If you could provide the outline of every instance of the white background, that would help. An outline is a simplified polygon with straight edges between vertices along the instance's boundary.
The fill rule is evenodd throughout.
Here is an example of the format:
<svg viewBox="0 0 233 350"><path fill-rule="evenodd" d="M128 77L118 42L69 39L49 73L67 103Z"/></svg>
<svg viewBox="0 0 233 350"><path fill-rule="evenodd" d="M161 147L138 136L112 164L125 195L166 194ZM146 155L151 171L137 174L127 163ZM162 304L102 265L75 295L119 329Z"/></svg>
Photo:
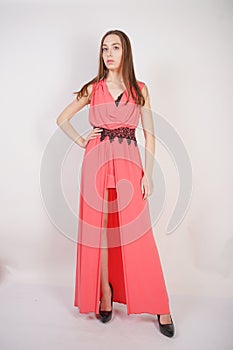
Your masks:
<svg viewBox="0 0 233 350"><path fill-rule="evenodd" d="M156 156L166 180L166 201L164 211L155 227L155 235L164 269L169 295L173 296L210 297L233 297L232 274L233 269L232 180L232 121L233 109L232 105L233 51L232 39L233 23L233 1L166 1L96 1L1 1L0 12L1 53L0 57L1 95L1 164L0 277L2 286L8 281L20 283L65 286L71 290L67 303L72 308L73 298L76 247L74 242L66 237L50 220L43 206L40 189L40 168L44 150L49 140L57 130L56 119L59 114L74 98L73 92L78 90L97 74L99 45L102 36L110 29L124 30L131 40L136 75L139 80L146 82L150 92L152 110L162 115L177 131L184 143L189 155L193 171L193 189L191 202L186 216L175 232L166 236L165 229L175 204L179 188L178 177L172 159L158 142Z"/></svg>

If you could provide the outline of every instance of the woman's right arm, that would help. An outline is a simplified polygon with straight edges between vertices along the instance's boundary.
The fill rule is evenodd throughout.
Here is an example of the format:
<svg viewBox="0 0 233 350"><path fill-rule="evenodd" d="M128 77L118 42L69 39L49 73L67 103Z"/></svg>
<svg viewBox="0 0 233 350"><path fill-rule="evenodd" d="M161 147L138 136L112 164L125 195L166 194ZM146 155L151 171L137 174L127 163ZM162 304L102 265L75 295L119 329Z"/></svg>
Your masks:
<svg viewBox="0 0 233 350"><path fill-rule="evenodd" d="M79 111L86 105L90 102L90 98L92 91L92 84L90 84L87 89L88 91L88 96L82 96L78 101L75 97L75 100L70 103L61 113L57 118L56 123L57 121L57 124L67 135L69 137L82 148L85 148L87 143L89 139L94 138L91 136L95 136L98 131L99 133L99 128L95 128L88 136L86 139L80 136L70 122L70 120L74 115L76 113Z"/></svg>

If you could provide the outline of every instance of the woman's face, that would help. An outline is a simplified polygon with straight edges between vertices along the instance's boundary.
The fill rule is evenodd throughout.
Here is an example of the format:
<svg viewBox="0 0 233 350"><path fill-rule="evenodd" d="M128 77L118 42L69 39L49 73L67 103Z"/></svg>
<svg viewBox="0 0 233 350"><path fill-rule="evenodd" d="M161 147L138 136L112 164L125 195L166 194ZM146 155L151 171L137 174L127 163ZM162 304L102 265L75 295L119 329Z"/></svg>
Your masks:
<svg viewBox="0 0 233 350"><path fill-rule="evenodd" d="M114 34L110 34L105 37L102 47L102 55L104 62L106 66L109 70L117 70L117 71L121 68L122 52L122 47L120 39L118 35Z"/></svg>

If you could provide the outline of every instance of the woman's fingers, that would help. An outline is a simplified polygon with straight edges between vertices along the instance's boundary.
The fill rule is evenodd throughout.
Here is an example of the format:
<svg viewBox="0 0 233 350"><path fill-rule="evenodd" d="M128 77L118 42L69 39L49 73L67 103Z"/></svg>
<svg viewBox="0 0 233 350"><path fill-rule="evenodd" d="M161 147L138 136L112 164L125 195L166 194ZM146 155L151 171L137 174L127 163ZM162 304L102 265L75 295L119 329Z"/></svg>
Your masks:
<svg viewBox="0 0 233 350"><path fill-rule="evenodd" d="M88 141L89 139L93 139L97 138L97 135L98 137L103 129L99 128L94 128L96 129L93 129L87 137Z"/></svg>
<svg viewBox="0 0 233 350"><path fill-rule="evenodd" d="M146 198L152 194L153 190L153 182L151 181L147 181L149 180L145 177L147 176L143 176L141 183L141 189L143 196L144 201Z"/></svg>
<svg viewBox="0 0 233 350"><path fill-rule="evenodd" d="M91 131L94 133L99 133L104 130L101 128L96 128Z"/></svg>
<svg viewBox="0 0 233 350"><path fill-rule="evenodd" d="M143 199L145 200L147 198L148 194L148 188L149 187L145 186L145 190Z"/></svg>
<svg viewBox="0 0 233 350"><path fill-rule="evenodd" d="M93 137L94 138L95 138L101 134L101 131L104 130L100 128L96 128L92 130L91 134Z"/></svg>
<svg viewBox="0 0 233 350"><path fill-rule="evenodd" d="M144 193L144 189L143 180L141 180L141 189L142 195Z"/></svg>
<svg viewBox="0 0 233 350"><path fill-rule="evenodd" d="M103 129L99 128L95 128L90 132L85 140L85 148L86 146L89 141L89 140L94 139L98 136L99 136L101 132Z"/></svg>
<svg viewBox="0 0 233 350"><path fill-rule="evenodd" d="M144 199L145 199L152 194L153 190L153 182L151 178L147 178L146 175L144 179L143 183L144 181L145 192L143 200Z"/></svg>
<svg viewBox="0 0 233 350"><path fill-rule="evenodd" d="M147 183L144 178L143 178L141 182L141 190L143 195L143 199L144 201L147 197L148 193L148 187Z"/></svg>

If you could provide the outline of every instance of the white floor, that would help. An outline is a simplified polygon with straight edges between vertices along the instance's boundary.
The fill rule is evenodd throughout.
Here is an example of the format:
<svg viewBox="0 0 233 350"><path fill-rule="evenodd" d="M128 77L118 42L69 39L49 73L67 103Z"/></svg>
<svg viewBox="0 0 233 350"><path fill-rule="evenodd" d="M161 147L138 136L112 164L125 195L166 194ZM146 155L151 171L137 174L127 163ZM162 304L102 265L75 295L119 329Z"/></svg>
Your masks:
<svg viewBox="0 0 233 350"><path fill-rule="evenodd" d="M0 284L0 350L34 350L38 349L42 350L63 350L116 349L138 349L142 350L157 349L189 350L193 349L214 350L233 350L232 314L233 310L233 299L170 296L171 311L176 331L175 336L171 338L166 337L159 332L157 317L149 314L127 315L126 305L114 302L114 307L112 320L105 324L97 320L94 313L80 314L79 309L73 306L73 287L54 287L43 285L26 285L10 281Z"/></svg>

